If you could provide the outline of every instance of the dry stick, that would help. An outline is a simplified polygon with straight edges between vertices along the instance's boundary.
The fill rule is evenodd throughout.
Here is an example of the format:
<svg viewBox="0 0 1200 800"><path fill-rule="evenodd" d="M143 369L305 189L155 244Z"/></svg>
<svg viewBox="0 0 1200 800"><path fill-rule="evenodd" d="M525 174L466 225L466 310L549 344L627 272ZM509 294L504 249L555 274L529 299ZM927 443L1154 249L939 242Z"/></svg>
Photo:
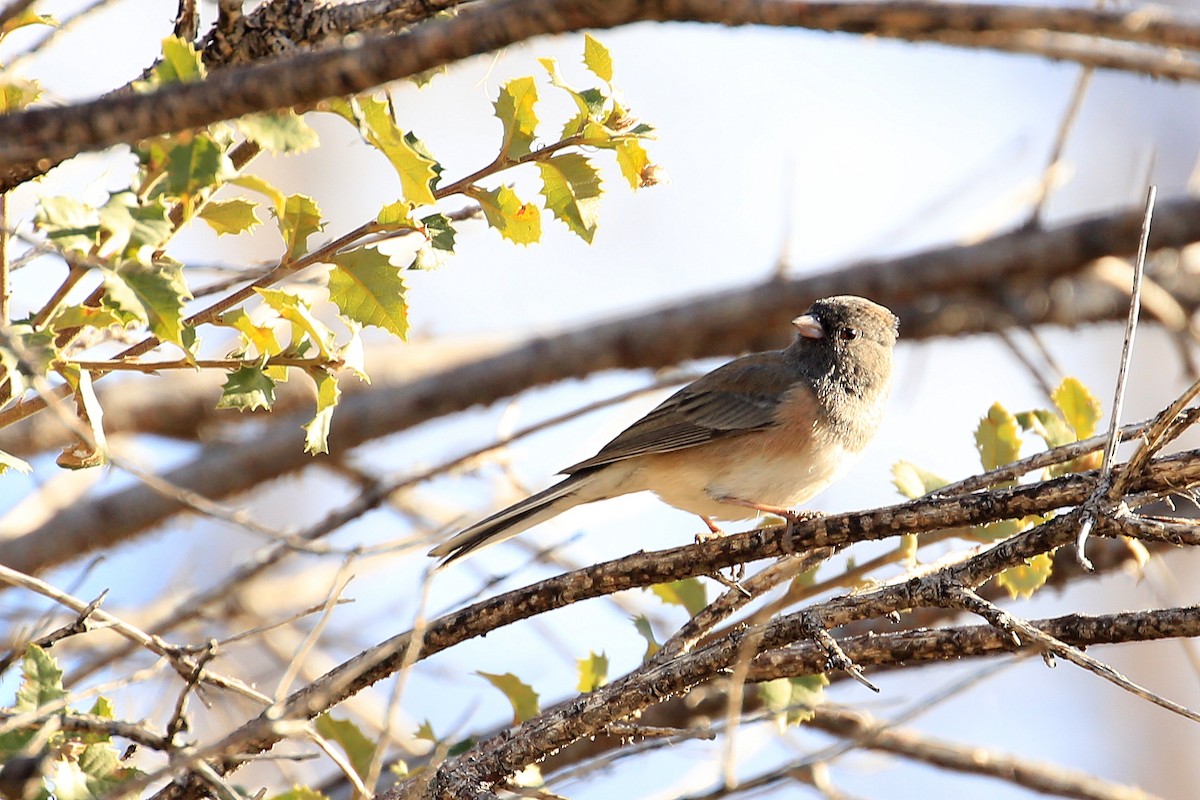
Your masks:
<svg viewBox="0 0 1200 800"><path fill-rule="evenodd" d="M958 607L978 615L1000 630L1008 633L1019 647L1021 635L1035 641L1049 652L1082 667L1134 695L1195 722L1200 722L1200 715L1184 706L1161 696L1139 685L1109 666L1087 655L1080 650L1046 633L1030 623L1009 614L965 587L951 586L948 592L948 600Z"/></svg>
<svg viewBox="0 0 1200 800"><path fill-rule="evenodd" d="M1151 185L1148 190L1140 239L1135 264L1128 316L1119 370L1107 435L1108 442L1104 451L1098 486L1092 498L1079 510L1082 518L1076 544L1077 557L1084 568L1092 568L1085 554L1086 539L1099 513L1099 504L1102 498L1107 497L1113 468L1119 443L1118 430L1140 307L1141 287L1156 195L1156 186Z"/></svg>

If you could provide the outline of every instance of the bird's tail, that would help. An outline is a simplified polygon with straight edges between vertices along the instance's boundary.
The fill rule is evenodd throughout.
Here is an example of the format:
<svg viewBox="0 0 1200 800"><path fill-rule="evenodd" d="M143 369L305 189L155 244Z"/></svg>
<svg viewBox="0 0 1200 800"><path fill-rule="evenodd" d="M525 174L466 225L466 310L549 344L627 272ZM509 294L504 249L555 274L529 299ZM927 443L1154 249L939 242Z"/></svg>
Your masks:
<svg viewBox="0 0 1200 800"><path fill-rule="evenodd" d="M546 489L500 511L468 527L431 550L427 555L442 559L443 566L479 549L508 539L574 506L600 499L604 494L588 490L589 485L596 482L596 473L588 471L573 475Z"/></svg>

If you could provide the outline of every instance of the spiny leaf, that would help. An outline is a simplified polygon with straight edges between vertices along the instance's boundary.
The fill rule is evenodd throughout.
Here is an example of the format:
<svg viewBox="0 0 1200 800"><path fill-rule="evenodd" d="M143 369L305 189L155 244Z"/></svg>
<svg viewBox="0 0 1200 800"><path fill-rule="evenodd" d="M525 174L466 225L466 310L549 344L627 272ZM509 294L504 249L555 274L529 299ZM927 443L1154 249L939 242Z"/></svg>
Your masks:
<svg viewBox="0 0 1200 800"><path fill-rule="evenodd" d="M893 484L901 494L912 499L920 497L944 486L948 483L945 479L906 460L902 460L893 465Z"/></svg>
<svg viewBox="0 0 1200 800"><path fill-rule="evenodd" d="M830 683L824 674L797 677L776 679L757 684L756 690L765 707L776 714L776 720L781 732L790 726L802 724L813 717L815 708L824 702L823 687Z"/></svg>
<svg viewBox="0 0 1200 800"><path fill-rule="evenodd" d="M107 258L132 260L144 265L151 264L155 252L159 250L169 238L174 228L162 196L141 203L132 191L123 191L112 194L107 203L98 210L102 232L100 254Z"/></svg>
<svg viewBox="0 0 1200 800"><path fill-rule="evenodd" d="M285 250L282 261L287 262L294 261L308 252L307 241L308 237L325 228L318 205L314 199L306 195L294 194L286 197L282 210L276 209L277 220L285 245Z"/></svg>
<svg viewBox="0 0 1200 800"><path fill-rule="evenodd" d="M185 301L192 297L184 279L181 268L170 264L148 266L127 261L115 270L105 270L105 304L115 311L138 315L160 341L174 343L186 351L183 313Z"/></svg>
<svg viewBox="0 0 1200 800"><path fill-rule="evenodd" d="M376 218L376 222L390 230L407 228L416 229L418 225L411 219L412 204L405 201L397 201L386 205L381 209Z"/></svg>
<svg viewBox="0 0 1200 800"><path fill-rule="evenodd" d="M640 142L634 139L624 139L616 143L615 148L616 159L622 174L630 185L632 189L636 190L653 184L646 182L647 169L651 166L648 155Z"/></svg>
<svg viewBox="0 0 1200 800"><path fill-rule="evenodd" d="M295 153L307 151L319 144L319 135L300 115L290 110L274 112L249 115L236 120L235 124L244 136L258 144L265 150L272 153Z"/></svg>
<svg viewBox="0 0 1200 800"><path fill-rule="evenodd" d="M45 25L53 27L58 25L57 20L51 15L38 13L31 8L27 6L0 26L0 39L13 31L30 25Z"/></svg>
<svg viewBox="0 0 1200 800"><path fill-rule="evenodd" d="M1060 410L1067 423L1074 431L1078 440L1087 439L1095 434L1097 423L1101 416L1101 404L1082 382L1073 377L1066 377L1052 394L1051 399Z"/></svg>
<svg viewBox="0 0 1200 800"><path fill-rule="evenodd" d="M360 778L367 779L375 749L375 743L354 723L347 719L337 719L326 713L316 718L315 725L318 733L325 738L335 742L342 748L355 772Z"/></svg>
<svg viewBox="0 0 1200 800"><path fill-rule="evenodd" d="M683 606L693 617L707 606L706 591L704 585L696 578L687 578L668 583L654 585L650 587L650 591L664 603Z"/></svg>
<svg viewBox="0 0 1200 800"><path fill-rule="evenodd" d="M255 291L269 307L276 311L283 318L293 324L293 344L297 346L306 334L312 344L316 346L322 358L329 359L334 339L333 334L328 327L314 316L309 306L300 298L283 290L256 288Z"/></svg>
<svg viewBox="0 0 1200 800"><path fill-rule="evenodd" d="M533 78L528 76L509 81L501 90L498 100L494 104L495 114L503 124L503 140L500 151L502 158L515 159L530 154L535 136L535 131L538 121L534 109L538 98L536 84Z"/></svg>
<svg viewBox="0 0 1200 800"><path fill-rule="evenodd" d="M269 198L278 214L282 214L285 210L287 198L279 189L261 176L243 173L229 178L228 183L262 194Z"/></svg>
<svg viewBox="0 0 1200 800"><path fill-rule="evenodd" d="M590 650L588 657L576 660L579 679L576 689L581 692L590 692L606 684L609 665L609 661L604 652L598 654Z"/></svg>
<svg viewBox="0 0 1200 800"><path fill-rule="evenodd" d="M210 135L200 134L174 139L166 154L165 179L155 187L155 193L188 199L201 190L211 188L223 182L236 172L225 150Z"/></svg>
<svg viewBox="0 0 1200 800"><path fill-rule="evenodd" d="M163 58L155 67L153 73L159 83L191 82L203 79L206 75L206 70L199 52L192 43L175 36L167 36L162 43Z"/></svg>
<svg viewBox="0 0 1200 800"><path fill-rule="evenodd" d="M313 455L329 452L328 439L333 412L339 401L341 393L335 376L326 370L305 370L315 382L317 390L317 408L313 419L303 427L306 432L305 451Z"/></svg>
<svg viewBox="0 0 1200 800"><path fill-rule="evenodd" d="M43 706L62 699L67 695L62 683L63 672L57 665L54 659L39 646L27 645L22 663L22 674L23 678L16 695L16 711L21 713L34 711Z"/></svg>
<svg viewBox="0 0 1200 800"><path fill-rule="evenodd" d="M38 203L34 221L37 229L45 233L48 239L62 250L88 254L94 245L98 244L100 227L98 210L78 200L68 197L52 197L41 199Z"/></svg>
<svg viewBox="0 0 1200 800"><path fill-rule="evenodd" d="M6 114L21 110L36 102L42 95L42 87L36 80L20 78L12 76L4 76L0 81L0 115Z"/></svg>
<svg viewBox="0 0 1200 800"><path fill-rule="evenodd" d="M580 133L589 122L597 121L603 114L607 98L604 94L595 89L581 91L576 89L563 78L559 70L557 61L552 58L540 58L539 62L546 70L553 86L567 93L576 104L579 114L569 122L564 130L564 138Z"/></svg>
<svg viewBox="0 0 1200 800"><path fill-rule="evenodd" d="M279 354L282 350L273 328L269 325L261 325L254 322L244 309L235 308L221 316L218 320L219 324L231 327L238 331L247 345L254 348L258 355L267 356Z"/></svg>
<svg viewBox="0 0 1200 800"><path fill-rule="evenodd" d="M245 365L229 373L216 407L220 409L235 409L240 411L261 409L269 411L275 400L275 382L265 374L262 365Z"/></svg>
<svg viewBox="0 0 1200 800"><path fill-rule="evenodd" d="M1046 583L1052 572L1052 558L1049 554L1043 553L1026 560L1025 564L1019 565L1005 570L997 576L997 581L1008 593L1011 599L1028 598Z"/></svg>
<svg viewBox="0 0 1200 800"><path fill-rule="evenodd" d="M1018 459L1021 444L1016 419L998 402L992 405L987 414L980 422L976 432L976 442L983 468L988 471L1010 463Z"/></svg>
<svg viewBox="0 0 1200 800"><path fill-rule="evenodd" d="M487 680L504 694L512 706L514 711L513 724L518 724L535 716L539 711L538 694L533 689L511 673L496 674L478 671L474 673Z"/></svg>
<svg viewBox="0 0 1200 800"><path fill-rule="evenodd" d="M590 34L585 33L584 63L597 77L607 82L611 82L613 77L613 68L611 55L608 48Z"/></svg>
<svg viewBox="0 0 1200 800"><path fill-rule="evenodd" d="M401 189L405 199L416 205L429 205L437 202L433 192L440 170L440 165L426 153L416 137L405 133L395 124L389 103L381 99L365 97L357 99L364 134L368 141L383 153L396 170L401 182Z"/></svg>
<svg viewBox="0 0 1200 800"><path fill-rule="evenodd" d="M538 163L543 181L543 195L548 209L573 232L588 243L592 242L596 229L600 197L602 193L600 175L583 155L573 153L556 156Z"/></svg>
<svg viewBox="0 0 1200 800"><path fill-rule="evenodd" d="M418 727L414 734L414 738L424 740L435 744L439 741L433 729L432 723L426 718Z"/></svg>
<svg viewBox="0 0 1200 800"><path fill-rule="evenodd" d="M474 186L465 192L479 203L490 226L497 230L503 237L517 244L531 244L537 242L541 235L540 213L536 205L522 202L508 186L502 186L492 190L485 190Z"/></svg>
<svg viewBox="0 0 1200 800"><path fill-rule="evenodd" d="M373 248L361 248L337 254L330 260L336 265L330 272L328 284L330 298L344 315L363 325L379 327L402 339L406 336L408 330L407 307L405 300L406 286L400 277L398 268L391 263L388 256Z"/></svg>
<svg viewBox="0 0 1200 800"><path fill-rule="evenodd" d="M421 221L426 237L426 243L418 252L411 268L418 269L433 269L441 267L445 262L448 256L454 252L456 231L449 217L441 213L425 217Z"/></svg>
<svg viewBox="0 0 1200 800"><path fill-rule="evenodd" d="M1076 440L1076 436L1064 419L1054 412L1044 409L1037 409L1026 412L1021 412L1014 417L1023 430L1030 431L1042 438L1048 447L1056 447Z"/></svg>
<svg viewBox="0 0 1200 800"><path fill-rule="evenodd" d="M242 198L220 201L209 201L198 213L218 235L237 234L253 229L261 222L256 213L258 204Z"/></svg>

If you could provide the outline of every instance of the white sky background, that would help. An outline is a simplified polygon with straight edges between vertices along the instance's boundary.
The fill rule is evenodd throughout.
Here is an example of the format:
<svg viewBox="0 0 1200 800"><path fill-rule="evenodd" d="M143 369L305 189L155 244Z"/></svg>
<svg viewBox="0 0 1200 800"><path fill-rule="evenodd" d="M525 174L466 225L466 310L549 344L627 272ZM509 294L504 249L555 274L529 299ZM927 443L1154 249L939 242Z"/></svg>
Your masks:
<svg viewBox="0 0 1200 800"><path fill-rule="evenodd" d="M854 261L978 238L1022 221L1080 69L1032 58L801 32L643 24L598 34L613 52L617 83L632 109L659 131L650 156L669 171L672 182L633 195L604 154L607 190L595 244L586 246L543 213L545 242L527 249L511 245L478 222L460 226L457 255L443 270L408 277L414 337L548 332L766 278L786 249L790 274L805 274ZM1053 671L1032 660L990 679L911 723L922 730L1132 782L1172 799L1194 796L1197 729L1064 664ZM831 512L895 502L889 466L904 457L952 478L978 470L972 435L977 420L996 399L1015 411L1046 404L1035 382L998 340L976 339L900 346L897 385L886 426L858 469L810 505ZM1200 144L1200 92L1194 87L1098 72L1067 149L1068 177L1048 205L1049 222L1142 202L1148 178L1166 199L1184 193ZM469 718L468 728L483 730L509 715L505 701L470 671L515 672L551 702L572 692L574 659L604 649L617 676L636 664L643 646L623 612L597 601L466 644L421 666L410 683L404 708L408 720L432 719L439 733ZM505 80L539 72L536 57L557 56L569 79L584 85L581 35L534 42L457 66L422 91L403 83L393 89L400 125L420 135L453 179L491 160L500 134L491 104ZM136 77L170 28L175 2L118 2L30 68L66 99L89 97ZM335 236L369 218L399 190L383 157L355 142L347 125L327 119L319 151L255 167L285 190L315 194ZM649 498L626 498L573 511L520 538L546 545L583 533L563 551L579 563L690 541L699 523ZM107 585L131 603L130 574L147 590L186 574L180 537L213 537L198 573L214 577L258 542L210 523L191 521L115 554L77 593L89 597ZM939 798L1028 796L1000 783L952 776L867 754L853 754L834 765L834 784L854 796ZM719 745L690 744L564 788L572 798L674 795L711 786ZM404 474L493 438L504 408L472 411L360 450L357 459L386 475ZM532 490L549 483L556 469L587 456L656 401L645 397L512 447L513 470ZM359 645L374 643L408 626L419 564L364 564L344 619L362 619ZM1077 608L1085 592L1095 611L1195 602L1187 572L1196 559L1172 560L1183 594L1154 599L1155 583L1110 576L1064 602L1049 595L1017 608L1034 618ZM1160 332L1146 326L1140 335L1125 419L1144 419L1173 398L1182 381L1177 357ZM1059 362L1110 403L1121 332L1114 326L1045 334ZM1179 702L1200 706L1200 692L1176 642L1094 653ZM515 411L518 426L643 384L649 375L620 373L530 392ZM834 689L833 697L888 718L957 679L964 671L939 668L908 678L882 677L879 698L854 684ZM346 493L328 474L285 480L253 503L275 526L310 524L325 507L320 492ZM433 607L440 609L469 593L478 575L514 569L528 557L523 545L494 547L437 583ZM493 471L482 479L442 480L419 496L432 507L482 511L499 500ZM174 254L185 261L246 261L246 245L199 232L182 236ZM399 518L380 512L347 529L336 541L385 541L401 534ZM55 172L45 184L63 193L103 173L103 156ZM765 733L744 745L748 774L767 768L787 747ZM185 457L188 450L149 442L138 452L151 464ZM35 186L16 192L11 217L27 216ZM271 236L259 236L252 258L269 259L276 251ZM663 609L660 639L683 614ZM116 161L105 185L121 183L125 161ZM799 754L821 739L793 733ZM7 506L29 489L9 480ZM528 199L537 183L528 175L516 179ZM525 584L544 573L524 568L513 580ZM540 114L556 130L555 99ZM66 4L47 3L41 7L63 17ZM54 469L39 461L40 481Z"/></svg>

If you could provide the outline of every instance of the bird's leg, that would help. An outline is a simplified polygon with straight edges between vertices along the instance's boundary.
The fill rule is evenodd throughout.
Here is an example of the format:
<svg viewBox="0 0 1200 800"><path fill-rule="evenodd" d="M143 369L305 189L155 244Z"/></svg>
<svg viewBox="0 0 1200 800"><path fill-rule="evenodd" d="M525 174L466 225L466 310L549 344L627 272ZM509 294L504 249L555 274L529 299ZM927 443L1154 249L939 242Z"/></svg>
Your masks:
<svg viewBox="0 0 1200 800"><path fill-rule="evenodd" d="M738 583L744 576L745 572L744 564L731 568L730 578L726 578L719 573L709 576L729 588L735 588L748 597L749 593ZM707 533L703 532L696 535L695 540L698 544L716 539L725 535L723 530L709 517L704 515L698 515L709 529Z"/></svg>
<svg viewBox="0 0 1200 800"><path fill-rule="evenodd" d="M730 496L721 496L714 499L720 502L752 509L779 516L787 520L786 537L786 546L790 548L791 538L794 527L797 523L819 518L824 515L820 512L808 510L796 510L744 500ZM795 555L790 551L788 555Z"/></svg>

